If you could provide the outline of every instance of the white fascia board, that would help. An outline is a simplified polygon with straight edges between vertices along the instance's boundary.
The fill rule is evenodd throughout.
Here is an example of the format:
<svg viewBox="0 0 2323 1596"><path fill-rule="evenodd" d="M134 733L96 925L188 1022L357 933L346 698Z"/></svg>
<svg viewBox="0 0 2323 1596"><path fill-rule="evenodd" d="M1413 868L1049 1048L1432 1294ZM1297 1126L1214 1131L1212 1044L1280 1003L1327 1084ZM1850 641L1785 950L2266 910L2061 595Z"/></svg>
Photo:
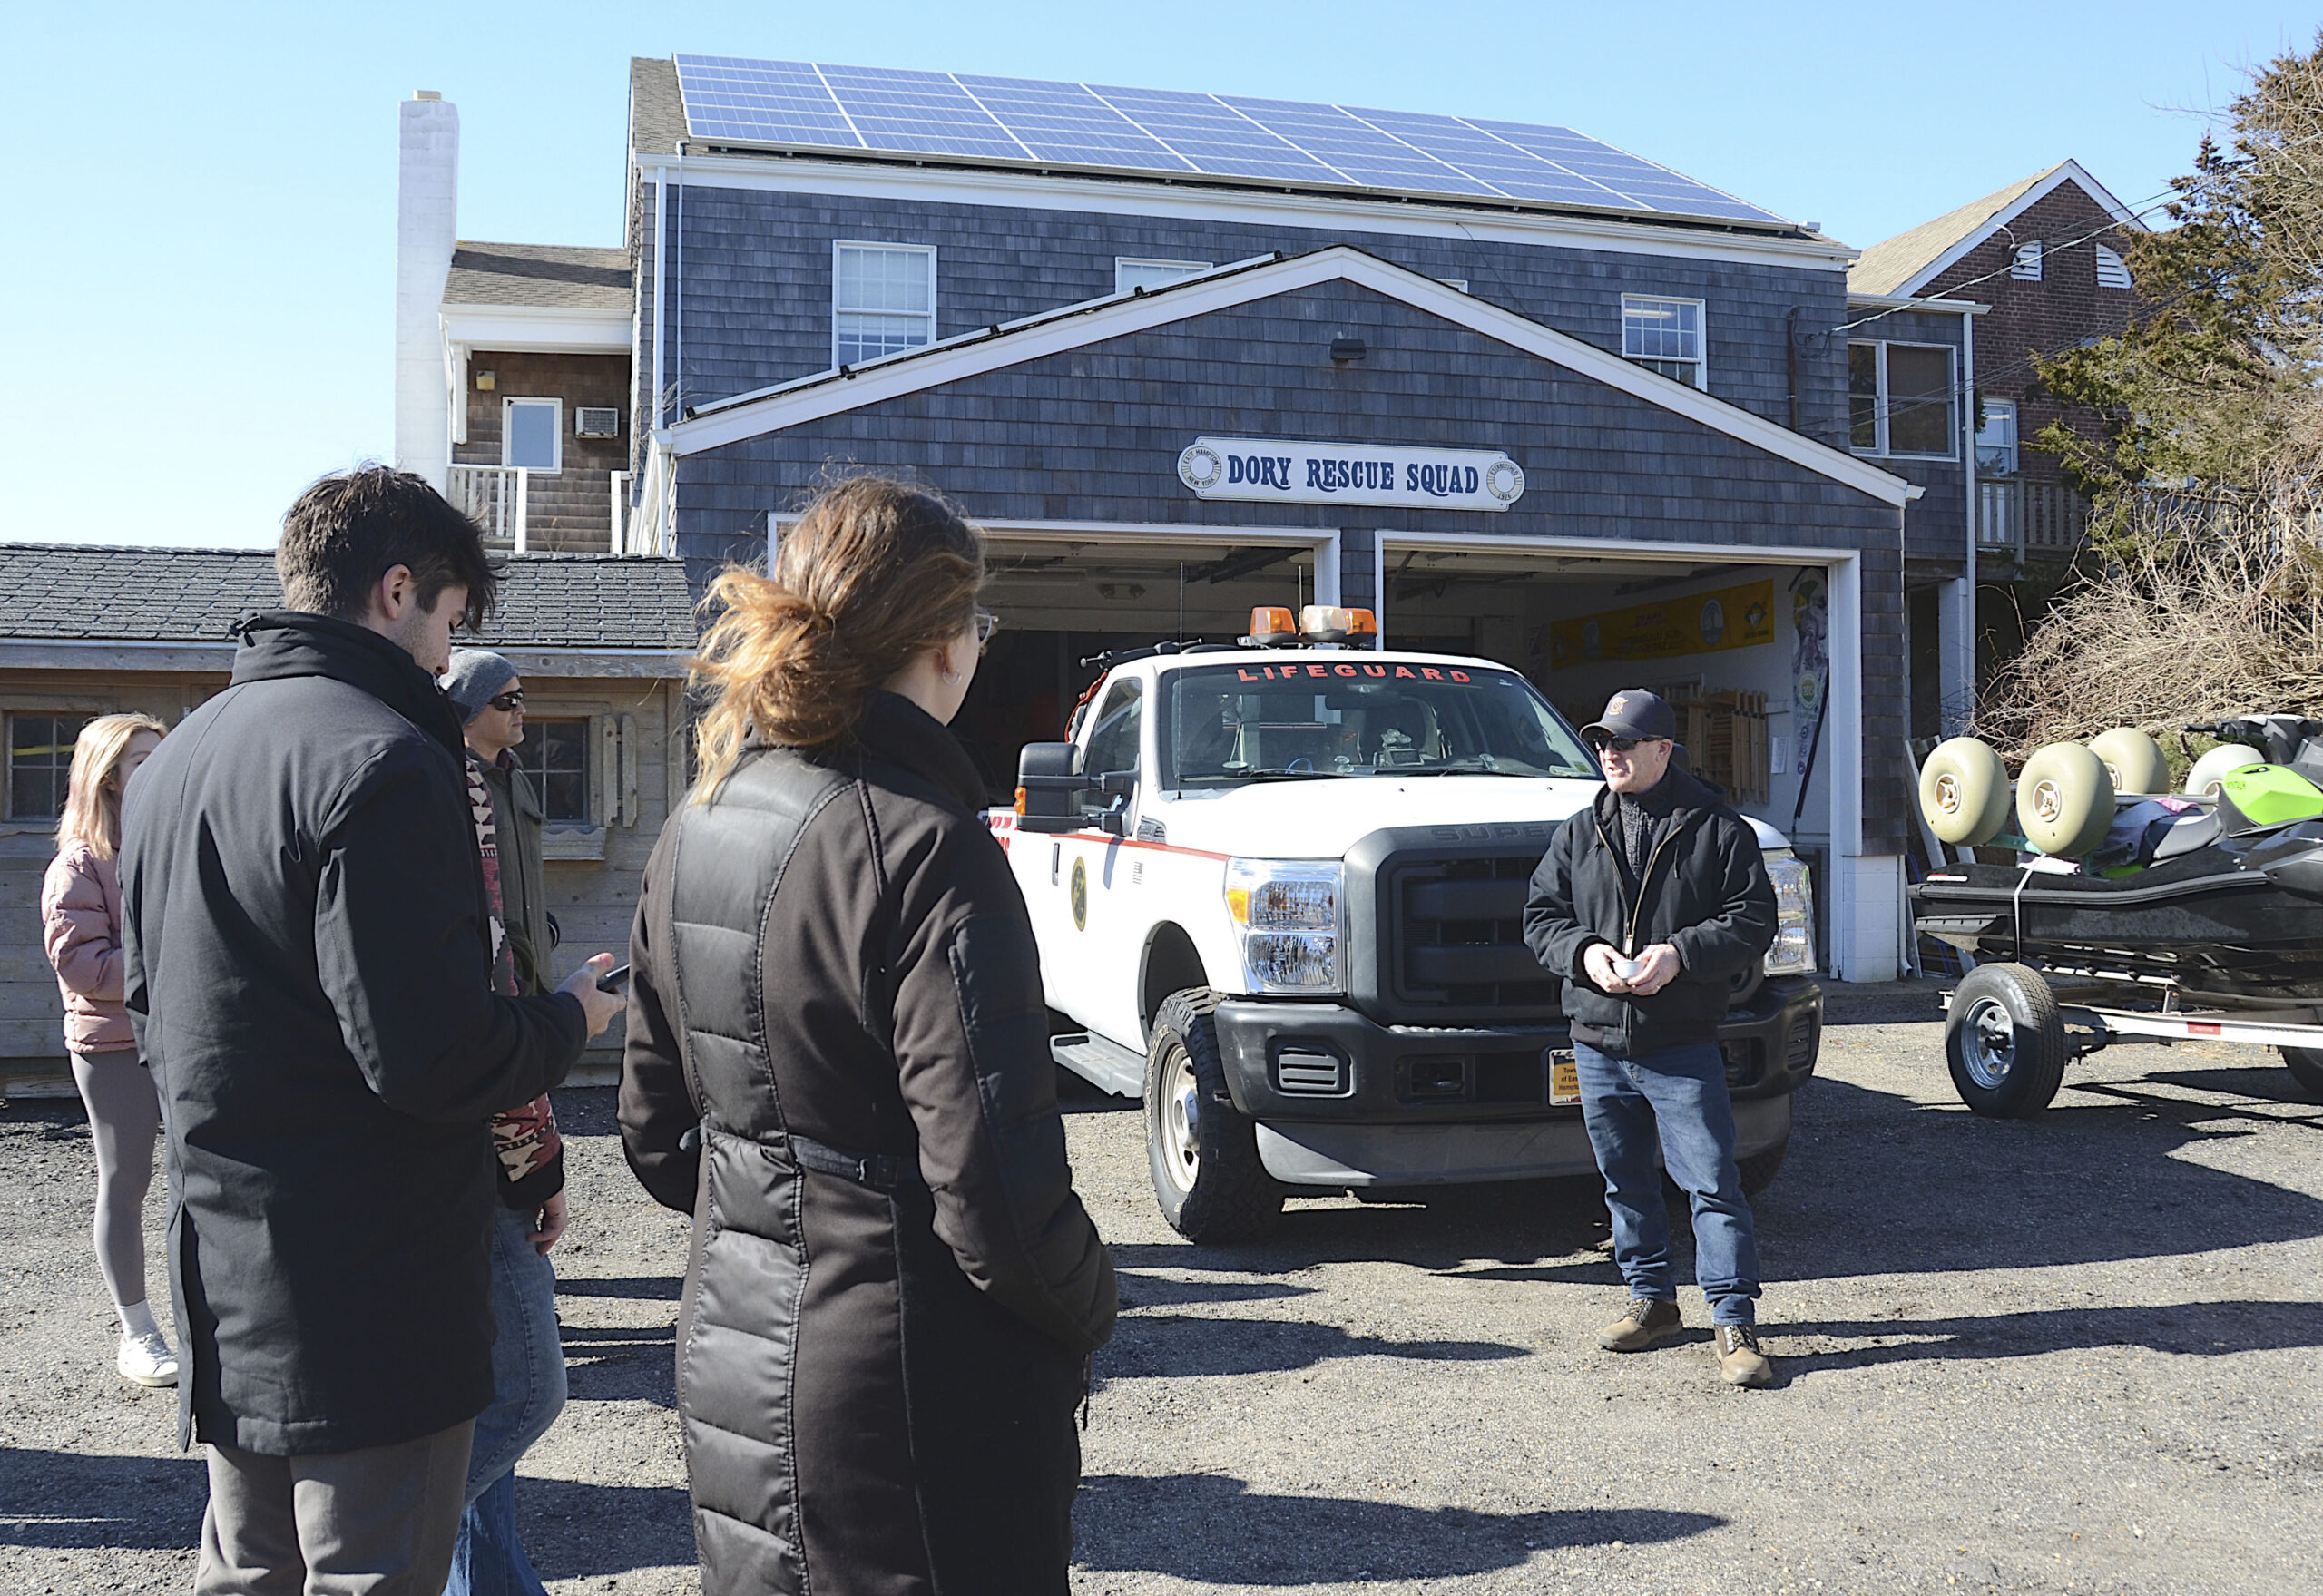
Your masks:
<svg viewBox="0 0 2323 1596"><path fill-rule="evenodd" d="M671 429L675 452L689 455L1062 352L1332 280L1348 280L1573 371L1830 478L1887 504L1900 506L1916 494L1911 485L1856 457L1597 348L1348 246L1336 246L1312 253L1195 279L1144 294L1027 318L1012 329L970 335L848 372L821 374L685 422Z"/></svg>
<svg viewBox="0 0 2323 1596"><path fill-rule="evenodd" d="M2008 226L2024 212L2069 181L2075 184L2113 217L2118 226L2135 231L2150 231L2145 223L2074 162L2069 159L2023 195L1955 243L1898 287L1896 297L1912 297L1997 231Z"/></svg>
<svg viewBox="0 0 2323 1596"><path fill-rule="evenodd" d="M707 155L675 156L639 154L632 158L647 167L664 165L674 181L694 186L985 207L992 206L1242 223L1344 233L1355 231L1643 254L1665 258L1768 264L1843 272L1859 251L1824 237L1795 239L1524 210L1469 209L1454 203L1255 191L1151 180L1081 178L863 162Z"/></svg>
<svg viewBox="0 0 2323 1596"><path fill-rule="evenodd" d="M1925 299L1907 296L1856 294L1850 293L1847 301L1848 309L1867 308L1891 311L1906 311L1969 316L1991 313L1993 307L1981 302L1946 299Z"/></svg>
<svg viewBox="0 0 2323 1596"><path fill-rule="evenodd" d="M472 348L553 353L629 353L632 348L630 309L445 303L439 312L446 343Z"/></svg>

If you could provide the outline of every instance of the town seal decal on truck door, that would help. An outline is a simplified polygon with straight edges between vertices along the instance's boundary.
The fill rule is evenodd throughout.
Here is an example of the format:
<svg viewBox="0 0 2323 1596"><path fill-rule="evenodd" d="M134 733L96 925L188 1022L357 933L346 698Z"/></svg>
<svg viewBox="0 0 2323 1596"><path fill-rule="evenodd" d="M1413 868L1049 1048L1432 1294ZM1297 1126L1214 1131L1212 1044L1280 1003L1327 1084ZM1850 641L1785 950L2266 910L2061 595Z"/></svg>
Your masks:
<svg viewBox="0 0 2323 1596"><path fill-rule="evenodd" d="M1077 857L1073 862L1070 877L1070 903L1073 922L1077 930L1085 930L1088 904L1088 886L1085 857Z"/></svg>
<svg viewBox="0 0 2323 1596"><path fill-rule="evenodd" d="M1526 481L1522 467L1500 452L1201 436L1181 452L1178 466L1181 481L1201 499L1309 504L1343 503L1391 507L1505 511L1524 494Z"/></svg>

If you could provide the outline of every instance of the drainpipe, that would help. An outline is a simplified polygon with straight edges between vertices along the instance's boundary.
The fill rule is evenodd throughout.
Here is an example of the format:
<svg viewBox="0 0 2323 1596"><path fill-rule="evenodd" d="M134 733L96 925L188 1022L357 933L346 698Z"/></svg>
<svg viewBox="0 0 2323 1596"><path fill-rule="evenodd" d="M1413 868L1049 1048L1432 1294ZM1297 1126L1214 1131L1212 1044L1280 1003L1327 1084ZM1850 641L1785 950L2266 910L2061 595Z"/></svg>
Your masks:
<svg viewBox="0 0 2323 1596"><path fill-rule="evenodd" d="M1965 403L1962 407L1961 427L1963 439L1965 563L1956 601L1958 676L1954 685L1960 702L1956 726L1944 728L1947 730L1965 730L1975 719L1975 602L1979 531L1975 443L1977 396L1973 311L1962 312Z"/></svg>
<svg viewBox="0 0 2323 1596"><path fill-rule="evenodd" d="M1801 307L1794 305L1786 313L1786 347L1789 389L1789 427L1796 434L1799 429L1799 378L1798 337L1795 325Z"/></svg>

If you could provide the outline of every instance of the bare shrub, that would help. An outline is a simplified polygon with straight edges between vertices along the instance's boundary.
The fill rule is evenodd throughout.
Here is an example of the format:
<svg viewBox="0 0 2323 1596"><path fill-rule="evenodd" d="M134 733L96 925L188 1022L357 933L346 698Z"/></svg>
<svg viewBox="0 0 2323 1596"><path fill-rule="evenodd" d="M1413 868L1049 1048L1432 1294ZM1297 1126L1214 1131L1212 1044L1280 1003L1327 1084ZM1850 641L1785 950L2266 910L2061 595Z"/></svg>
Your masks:
<svg viewBox="0 0 2323 1596"><path fill-rule="evenodd" d="M2105 563L2066 590L1985 695L1975 732L2006 755L2019 759L2050 742L2086 740L2117 726L2141 727L2171 748L2183 723L2255 713L2323 713L2323 454L2309 454L2298 469L2279 469L2257 491L2208 497L2143 491L2126 504L2130 535L2115 543Z"/></svg>

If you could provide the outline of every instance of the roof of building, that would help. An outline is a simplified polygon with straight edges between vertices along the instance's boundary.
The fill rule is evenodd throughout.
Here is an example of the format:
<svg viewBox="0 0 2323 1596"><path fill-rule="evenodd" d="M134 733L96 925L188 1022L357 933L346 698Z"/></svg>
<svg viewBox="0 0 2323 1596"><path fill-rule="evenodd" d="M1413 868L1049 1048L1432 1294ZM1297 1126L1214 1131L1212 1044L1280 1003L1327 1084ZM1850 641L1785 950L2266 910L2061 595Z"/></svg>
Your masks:
<svg viewBox="0 0 2323 1596"><path fill-rule="evenodd" d="M1814 230L1568 127L1250 97L815 63L679 54L671 62L632 61L632 147L641 153L710 152L934 165L1343 195L1718 226L1799 239Z"/></svg>
<svg viewBox="0 0 2323 1596"><path fill-rule="evenodd" d="M445 304L511 305L628 310L632 306L632 281L626 251L621 249L465 241L457 243L442 298Z"/></svg>
<svg viewBox="0 0 2323 1596"><path fill-rule="evenodd" d="M248 616L283 606L271 549L202 549L0 543L0 639L67 641L224 643L232 624ZM544 554L507 557L501 606L478 644L515 649L691 650L696 641L693 602L681 560L642 556Z"/></svg>
<svg viewBox="0 0 2323 1596"><path fill-rule="evenodd" d="M2066 181L2076 183L2098 204L2112 212L2121 227L2142 231L2141 220L2074 162L2068 159L1864 250L1848 273L1848 291L1857 296L1880 297L1913 295L1966 250Z"/></svg>

